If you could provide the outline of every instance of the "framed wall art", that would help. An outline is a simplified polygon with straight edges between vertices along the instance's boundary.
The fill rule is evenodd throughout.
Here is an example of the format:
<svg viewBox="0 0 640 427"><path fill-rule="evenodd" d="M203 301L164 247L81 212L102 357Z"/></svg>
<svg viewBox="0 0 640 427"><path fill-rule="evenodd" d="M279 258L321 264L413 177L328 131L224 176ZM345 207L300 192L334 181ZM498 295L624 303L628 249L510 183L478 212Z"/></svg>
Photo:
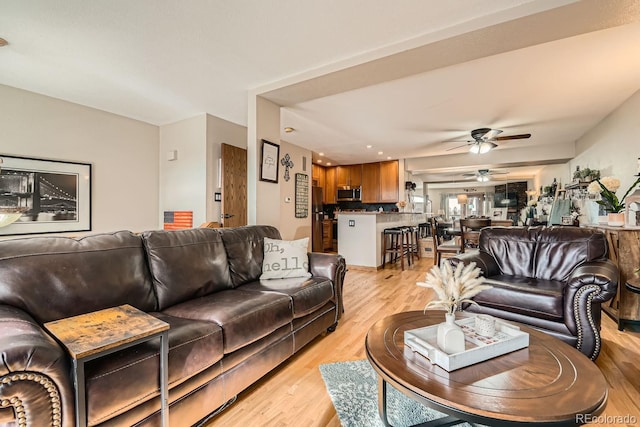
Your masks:
<svg viewBox="0 0 640 427"><path fill-rule="evenodd" d="M308 216L309 196L309 182L308 175L300 173L295 173L295 218L305 218Z"/></svg>
<svg viewBox="0 0 640 427"><path fill-rule="evenodd" d="M279 145L273 143L266 140L262 140L262 149L260 173L260 180L263 181L277 183L278 181L279 153Z"/></svg>
<svg viewBox="0 0 640 427"><path fill-rule="evenodd" d="M0 154L0 212L18 212L22 215L14 222L0 229L0 235L36 234L47 233L91 231L91 164L74 162L21 157Z"/></svg>

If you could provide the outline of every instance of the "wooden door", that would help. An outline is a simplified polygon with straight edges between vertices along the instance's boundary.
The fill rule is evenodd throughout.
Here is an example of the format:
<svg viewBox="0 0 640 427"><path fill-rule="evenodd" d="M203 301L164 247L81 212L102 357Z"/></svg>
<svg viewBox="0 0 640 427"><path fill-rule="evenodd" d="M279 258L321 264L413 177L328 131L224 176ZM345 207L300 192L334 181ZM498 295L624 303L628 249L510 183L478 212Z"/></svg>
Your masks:
<svg viewBox="0 0 640 427"><path fill-rule="evenodd" d="M398 161L387 161L383 162L380 162L380 202L389 203L396 203L399 199L398 189L399 185L399 166Z"/></svg>
<svg viewBox="0 0 640 427"><path fill-rule="evenodd" d="M362 203L378 203L380 200L380 165L379 161L374 163L367 163L362 165Z"/></svg>
<svg viewBox="0 0 640 427"><path fill-rule="evenodd" d="M247 225L247 150L223 143L221 149L222 157L222 197L221 216L220 221L223 227L236 227Z"/></svg>

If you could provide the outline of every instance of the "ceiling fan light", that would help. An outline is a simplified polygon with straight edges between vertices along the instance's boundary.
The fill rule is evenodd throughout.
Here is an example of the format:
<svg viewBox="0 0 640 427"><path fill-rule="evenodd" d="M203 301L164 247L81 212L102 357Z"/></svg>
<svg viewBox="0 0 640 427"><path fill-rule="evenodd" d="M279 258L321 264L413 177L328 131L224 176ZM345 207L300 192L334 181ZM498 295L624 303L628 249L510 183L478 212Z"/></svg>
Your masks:
<svg viewBox="0 0 640 427"><path fill-rule="evenodd" d="M487 175L483 174L477 177L477 181L482 182L487 182L489 181L489 177Z"/></svg>
<svg viewBox="0 0 640 427"><path fill-rule="evenodd" d="M470 146L469 151L470 152L474 154L479 154L480 152L480 145L479 143L475 143Z"/></svg>
<svg viewBox="0 0 640 427"><path fill-rule="evenodd" d="M479 144L479 146L478 151L479 149L479 154L484 154L488 152L492 149L496 147L497 147L497 145L493 143L488 141L485 141Z"/></svg>

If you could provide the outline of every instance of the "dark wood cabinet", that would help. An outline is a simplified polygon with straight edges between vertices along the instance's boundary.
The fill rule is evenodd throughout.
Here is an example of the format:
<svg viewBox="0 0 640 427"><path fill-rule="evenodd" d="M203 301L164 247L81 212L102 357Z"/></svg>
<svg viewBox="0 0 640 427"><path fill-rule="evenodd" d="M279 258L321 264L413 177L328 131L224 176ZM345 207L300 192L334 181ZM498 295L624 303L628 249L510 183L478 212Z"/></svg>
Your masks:
<svg viewBox="0 0 640 427"><path fill-rule="evenodd" d="M361 186L362 180L362 164L357 164L353 165L336 166L336 183L337 187L357 187Z"/></svg>
<svg viewBox="0 0 640 427"><path fill-rule="evenodd" d="M326 204L335 204L337 195L336 176L336 171L337 167L327 167L325 170L325 185L323 193L323 202Z"/></svg>
<svg viewBox="0 0 640 427"><path fill-rule="evenodd" d="M367 163L362 165L362 192L361 194L363 203L378 203L380 200L380 165L379 161L374 163Z"/></svg>
<svg viewBox="0 0 640 427"><path fill-rule="evenodd" d="M380 203L396 203L399 199L399 165L398 161L385 161L380 163Z"/></svg>

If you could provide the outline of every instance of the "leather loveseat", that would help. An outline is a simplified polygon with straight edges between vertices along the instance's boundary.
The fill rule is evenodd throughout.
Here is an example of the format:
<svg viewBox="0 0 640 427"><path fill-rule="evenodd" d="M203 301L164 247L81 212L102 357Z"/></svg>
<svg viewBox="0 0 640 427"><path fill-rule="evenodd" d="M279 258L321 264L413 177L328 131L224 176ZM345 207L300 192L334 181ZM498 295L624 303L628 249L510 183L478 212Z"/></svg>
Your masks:
<svg viewBox="0 0 640 427"><path fill-rule="evenodd" d="M571 227L494 227L481 229L479 240L479 252L469 252L448 259L453 264L475 262L482 271L485 283L494 287L478 294L473 299L479 305L471 304L465 307L466 311L489 314L497 317L522 323L543 331L560 339L575 347L593 360L597 359L601 346L600 331L601 303L608 301L615 295L618 283L618 270L615 264L607 258L607 243L604 234L596 230Z"/></svg>
<svg viewBox="0 0 640 427"><path fill-rule="evenodd" d="M342 286L345 273L345 260L339 255L309 253L308 260L311 277L261 280L264 237L280 239L278 230L269 226L249 226L233 229L195 229L175 231L152 231L138 235L124 231L78 238L48 237L25 238L0 242L0 423L23 426L73 426L75 405L70 360L64 349L42 328L46 322L128 303L169 323L169 414L171 426L188 426L200 423L254 382L284 361L324 331L334 329L342 314ZM85 366L88 425L112 426L159 425L159 339L88 362Z"/></svg>

